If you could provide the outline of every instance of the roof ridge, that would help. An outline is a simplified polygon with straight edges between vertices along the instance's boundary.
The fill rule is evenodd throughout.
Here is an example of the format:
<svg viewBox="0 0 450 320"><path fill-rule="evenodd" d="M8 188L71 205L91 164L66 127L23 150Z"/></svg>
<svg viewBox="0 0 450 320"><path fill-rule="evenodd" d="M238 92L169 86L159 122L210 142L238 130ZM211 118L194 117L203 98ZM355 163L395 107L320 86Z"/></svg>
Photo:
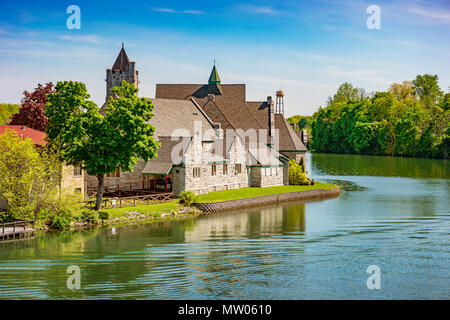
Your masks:
<svg viewBox="0 0 450 320"><path fill-rule="evenodd" d="M234 130L236 130L235 126L226 116L222 111L220 107L214 102L216 101L211 100L207 100L203 106L202 109L208 102L212 102L223 116L228 122ZM191 96L191 99L194 99L194 102L195 100L196 99Z"/></svg>
<svg viewBox="0 0 450 320"><path fill-rule="evenodd" d="M244 104L245 106L245 107L256 121L260 126L262 130L263 128L264 130L264 128L260 122L258 120L253 113L248 107L246 103L248 102L246 100Z"/></svg>

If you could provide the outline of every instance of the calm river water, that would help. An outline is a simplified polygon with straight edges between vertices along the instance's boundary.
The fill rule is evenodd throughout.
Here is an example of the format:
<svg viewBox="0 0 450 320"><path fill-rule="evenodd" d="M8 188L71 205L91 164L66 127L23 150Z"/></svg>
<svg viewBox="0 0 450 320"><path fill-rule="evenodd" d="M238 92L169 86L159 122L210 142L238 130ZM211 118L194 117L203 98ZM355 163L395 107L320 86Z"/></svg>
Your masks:
<svg viewBox="0 0 450 320"><path fill-rule="evenodd" d="M54 235L42 235L31 241L0 244L0 299L26 298L31 299L235 299L427 299L450 299L450 212L449 207L450 174L448 161L364 156L312 154L308 156L309 173L317 180L334 182L343 188L340 198L311 202L298 202L247 210L198 217L156 224L135 225L90 231L66 232ZM67 268L70 264L81 267L81 290L70 291L66 286ZM365 270L371 265L377 265L381 270L381 290L368 290L366 283L369 276Z"/></svg>

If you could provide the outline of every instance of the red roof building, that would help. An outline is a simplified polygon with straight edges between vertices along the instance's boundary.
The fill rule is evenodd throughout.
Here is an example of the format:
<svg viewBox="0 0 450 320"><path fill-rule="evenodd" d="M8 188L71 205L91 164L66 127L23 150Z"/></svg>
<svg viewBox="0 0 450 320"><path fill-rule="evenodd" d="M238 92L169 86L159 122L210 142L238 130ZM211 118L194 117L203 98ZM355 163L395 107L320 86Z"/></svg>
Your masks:
<svg viewBox="0 0 450 320"><path fill-rule="evenodd" d="M16 132L23 140L26 136L27 137L31 139L35 145L39 146L43 146L47 144L46 140L45 142L46 133L24 126L20 125L1 125L0 128L0 135L4 134L7 129L16 131Z"/></svg>

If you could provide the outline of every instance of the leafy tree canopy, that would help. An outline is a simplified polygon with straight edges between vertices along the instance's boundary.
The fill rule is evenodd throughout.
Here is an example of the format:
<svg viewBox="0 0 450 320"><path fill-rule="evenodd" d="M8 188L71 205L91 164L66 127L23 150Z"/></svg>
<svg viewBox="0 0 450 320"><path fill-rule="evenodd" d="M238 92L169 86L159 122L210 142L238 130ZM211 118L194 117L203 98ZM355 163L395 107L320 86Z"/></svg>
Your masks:
<svg viewBox="0 0 450 320"><path fill-rule="evenodd" d="M418 75L414 81L406 81L392 84L387 92L378 92L370 99L355 100L357 90L351 85L347 83L341 85L332 102L328 107L319 109L314 115L311 126L312 142L309 146L317 152L352 153L428 157L448 158L449 129L450 113L449 108L450 92L444 95L437 83L438 77L429 75Z"/></svg>
<svg viewBox="0 0 450 320"><path fill-rule="evenodd" d="M443 96L443 92L440 88L438 84L438 76L436 75L424 74L426 75L418 75L412 82L419 97L426 107L431 107L440 101Z"/></svg>
<svg viewBox="0 0 450 320"><path fill-rule="evenodd" d="M21 106L19 112L13 116L10 125L23 125L33 129L41 131L45 131L47 127L48 122L47 118L44 113L45 106L47 101L47 94L54 92L53 83L49 82L45 86L39 83L37 88L32 92L24 91L24 98L22 99Z"/></svg>
<svg viewBox="0 0 450 320"><path fill-rule="evenodd" d="M11 119L11 117L19 111L20 105L12 104L7 104L4 103L0 104L0 125L7 125Z"/></svg>
<svg viewBox="0 0 450 320"><path fill-rule="evenodd" d="M61 170L61 165L56 156L48 150L40 150L35 147L31 139L27 138L23 139L13 130L6 130L5 134L0 135L0 196L8 201L9 209L9 213L13 218L20 219L28 219L33 218L37 220L39 211L58 191L59 182Z"/></svg>
<svg viewBox="0 0 450 320"><path fill-rule="evenodd" d="M124 171L131 171L139 159L148 160L156 157L159 143L154 140L154 128L149 122L153 115L153 106L150 100L137 97L137 90L133 85L123 81L121 86L111 89L112 96L102 111L91 101L85 85L80 82L65 81L57 83L55 93L49 94L45 112L49 122L47 133L51 145L60 150L63 159L67 164L82 165L89 175L98 176L97 211L100 207L104 188L104 175L114 171L118 166Z"/></svg>

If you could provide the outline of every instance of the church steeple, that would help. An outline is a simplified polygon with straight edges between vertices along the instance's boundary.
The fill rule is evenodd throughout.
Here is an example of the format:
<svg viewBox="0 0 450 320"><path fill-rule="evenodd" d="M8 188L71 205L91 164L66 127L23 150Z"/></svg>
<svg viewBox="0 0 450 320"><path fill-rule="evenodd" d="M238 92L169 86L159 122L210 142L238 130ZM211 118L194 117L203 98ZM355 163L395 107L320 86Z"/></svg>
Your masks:
<svg viewBox="0 0 450 320"><path fill-rule="evenodd" d="M221 81L218 72L216 68L215 63L214 64L211 74L209 78L208 84L211 85L220 85L221 83Z"/></svg>
<svg viewBox="0 0 450 320"><path fill-rule="evenodd" d="M122 43L122 48L112 68L112 70L124 70L126 66L128 66L130 61L124 49L124 43Z"/></svg>
<svg viewBox="0 0 450 320"><path fill-rule="evenodd" d="M126 53L124 48L124 44L122 42L122 47L120 52L116 59L114 64L112 68L106 70L106 81L107 85L106 88L106 99L108 100L111 95L111 88L121 85L124 80L132 84L137 88L139 83L138 76L139 73L136 69L136 64L134 61L130 61Z"/></svg>

